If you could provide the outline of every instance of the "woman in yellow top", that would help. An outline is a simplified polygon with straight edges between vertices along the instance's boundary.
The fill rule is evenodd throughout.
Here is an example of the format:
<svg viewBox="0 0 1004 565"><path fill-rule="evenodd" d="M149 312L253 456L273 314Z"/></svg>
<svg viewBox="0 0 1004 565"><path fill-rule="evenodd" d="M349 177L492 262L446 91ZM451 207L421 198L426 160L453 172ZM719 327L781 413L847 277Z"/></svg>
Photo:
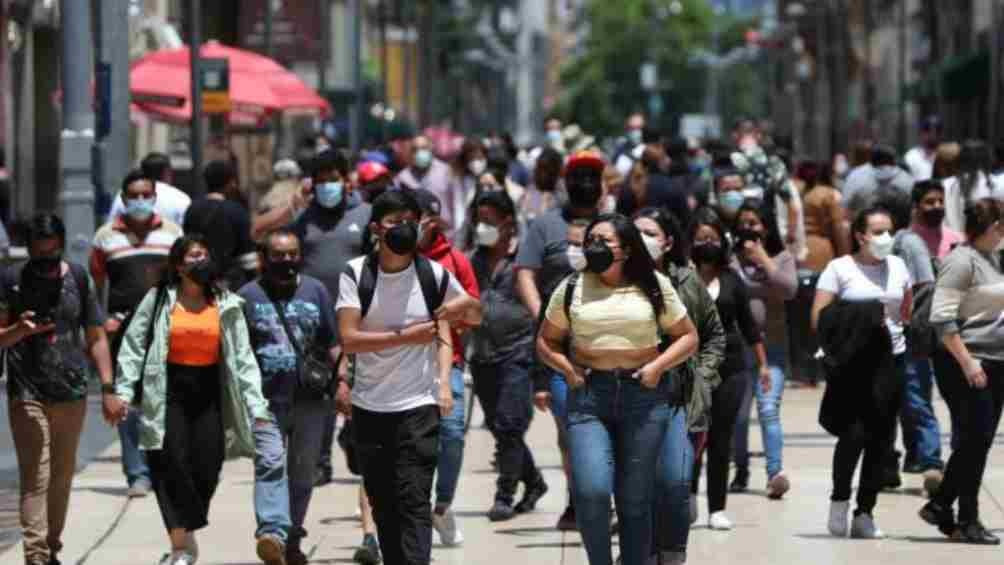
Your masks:
<svg viewBox="0 0 1004 565"><path fill-rule="evenodd" d="M657 459L664 439L670 414L668 381L663 380L669 369L686 361L698 348L698 335L669 279L658 272L634 223L620 214L601 215L586 231L586 272L568 276L552 294L536 345L544 362L564 374L569 387L568 418L573 493L578 523L591 565L612 565L609 525L610 495L614 490L620 529L621 555L624 565L643 565L651 554L652 532L651 510Z"/></svg>
<svg viewBox="0 0 1004 565"><path fill-rule="evenodd" d="M240 298L236 294L219 289L207 241L196 234L177 239L170 252L166 283L150 291L138 307L119 352L116 394L125 401L140 404L141 448L146 451L154 490L172 549L159 560L162 565L192 565L198 559L194 531L205 528L211 499L216 489L225 454L251 456L255 452L250 423L270 419L267 404L261 393L261 376L249 341ZM142 382L142 398L137 398L136 382Z"/></svg>

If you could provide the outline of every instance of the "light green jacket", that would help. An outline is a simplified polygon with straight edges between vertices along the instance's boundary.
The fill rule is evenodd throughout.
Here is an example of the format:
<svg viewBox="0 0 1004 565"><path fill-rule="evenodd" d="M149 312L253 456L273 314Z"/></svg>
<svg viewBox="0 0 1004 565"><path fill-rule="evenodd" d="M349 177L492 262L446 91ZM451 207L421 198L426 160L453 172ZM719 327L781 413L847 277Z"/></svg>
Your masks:
<svg viewBox="0 0 1004 565"><path fill-rule="evenodd" d="M117 360L116 394L130 405L134 400L136 384L142 377L142 401L140 409L140 447L145 450L162 449L165 429L167 378L167 364L170 330L170 313L177 299L177 289L170 286L166 300L157 317L150 351L144 368L147 333L156 299L156 287L147 293L135 312L133 319L124 335ZM243 301L237 294L226 291L217 299L221 321L221 402L226 441L227 457L253 457L255 452L252 426L255 419L271 420L267 402L262 395L260 370L250 344L242 307Z"/></svg>

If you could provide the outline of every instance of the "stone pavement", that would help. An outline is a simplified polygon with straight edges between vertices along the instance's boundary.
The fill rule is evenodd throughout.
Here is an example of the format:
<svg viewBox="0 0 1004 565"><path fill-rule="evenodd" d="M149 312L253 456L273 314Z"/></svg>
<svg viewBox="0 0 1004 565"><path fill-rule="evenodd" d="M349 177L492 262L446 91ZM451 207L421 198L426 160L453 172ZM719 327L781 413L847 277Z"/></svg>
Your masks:
<svg viewBox="0 0 1004 565"><path fill-rule="evenodd" d="M950 543L915 516L923 501L919 476L906 475L904 489L881 494L875 517L890 538L882 541L837 540L826 534L830 464L833 440L816 425L816 417L822 389L788 389L784 405L785 463L794 488L782 501L768 501L763 495L763 459L754 459L754 493L729 497L728 513L738 527L726 534L699 527L692 532L689 563L702 564L872 563L912 565L943 564L959 558L969 565L1004 563L1004 547L974 547ZM585 565L587 561L578 533L560 534L552 528L566 501L552 418L536 417L529 440L552 488L535 513L496 525L483 517L492 502L495 478L488 464L494 447L488 432L476 427L481 418L477 414L468 437L463 474L455 508L467 543L458 548L434 547L434 563L482 565L528 563ZM167 545L154 497L127 502L117 456L117 444L112 446L77 476L62 558L63 564L124 565L155 564ZM200 563L218 565L258 564L253 547L252 466L248 460L227 463L211 513L209 528L200 533L202 552ZM304 541L313 563L349 563L362 532L354 515L358 482L344 473L344 461L338 452L336 482L316 492L306 526L311 535ZM988 527L1004 534L1004 442L997 440L981 496L982 515ZM0 554L0 564L22 563L20 546ZM938 403L942 423L948 421L944 406ZM759 431L751 431L754 448L759 445ZM706 522L706 504L701 498L701 521Z"/></svg>

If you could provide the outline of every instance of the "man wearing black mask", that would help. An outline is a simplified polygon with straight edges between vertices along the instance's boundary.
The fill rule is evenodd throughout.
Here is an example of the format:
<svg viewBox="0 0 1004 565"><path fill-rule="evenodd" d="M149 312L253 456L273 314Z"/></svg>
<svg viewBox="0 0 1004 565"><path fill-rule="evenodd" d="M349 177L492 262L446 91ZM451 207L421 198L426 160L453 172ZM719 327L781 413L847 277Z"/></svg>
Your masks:
<svg viewBox="0 0 1004 565"><path fill-rule="evenodd" d="M262 374L262 389L272 414L271 423L255 426L255 509L258 527L256 534L258 554L267 563L281 563L280 555L289 565L307 563L299 543L306 533L302 528L312 493L316 460L320 453L324 422L331 411L329 395L334 391L321 392L308 386L303 378L305 360L308 356L322 363L328 361L333 371L338 353L333 301L324 285L317 279L300 273L302 260L299 238L290 229L278 229L266 235L260 247L263 275L240 289L252 347Z"/></svg>
<svg viewBox="0 0 1004 565"><path fill-rule="evenodd" d="M565 166L564 179L569 201L567 206L550 210L529 223L515 261L517 292L535 320L539 318L542 305L559 282L574 270L568 256L568 240L569 224L576 219L592 220L597 214L602 192L602 174L607 164L597 152L583 151L573 155ZM565 401L567 394L564 376L538 363L534 370L535 402L540 410L552 409L559 431L559 443L567 472L566 420ZM575 530L575 514L569 495L569 504L559 520L558 527L564 530Z"/></svg>
<svg viewBox="0 0 1004 565"><path fill-rule="evenodd" d="M432 527L431 495L433 476L437 466L440 420L451 413L454 401L450 376L453 360L450 324L476 326L481 320L480 303L466 293L458 280L439 264L418 255L420 207L412 195L404 191L388 191L374 201L370 231L379 241L379 251L351 260L340 280L337 313L343 351L356 356L354 380L352 387L352 418L359 463L377 524L379 542L386 563L429 564L431 557Z"/></svg>
<svg viewBox="0 0 1004 565"><path fill-rule="evenodd" d="M339 290L339 279L349 260L363 254L363 234L370 218L371 205L350 197L348 184L349 162L342 152L332 149L327 149L315 156L312 165L312 183L313 197L306 210L292 223L291 228L299 237L302 247L303 273L319 280L326 288L330 296L337 297ZM332 477L331 447L334 440L335 415L331 412L324 426L325 434L321 442L321 452L315 479L318 484L327 484ZM344 363L340 370L346 370Z"/></svg>

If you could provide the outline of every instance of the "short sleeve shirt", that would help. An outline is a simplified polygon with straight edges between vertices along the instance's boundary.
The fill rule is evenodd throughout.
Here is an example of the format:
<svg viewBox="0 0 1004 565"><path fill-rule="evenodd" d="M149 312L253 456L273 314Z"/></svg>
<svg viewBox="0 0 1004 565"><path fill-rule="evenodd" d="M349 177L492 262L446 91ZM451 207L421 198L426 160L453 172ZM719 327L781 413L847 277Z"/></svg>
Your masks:
<svg viewBox="0 0 1004 565"><path fill-rule="evenodd" d="M240 289L239 294L244 300L244 313L248 325L250 342L261 371L263 392L268 400L274 403L287 404L293 401L298 379L297 371L298 361L297 352L283 326L276 307L281 308L295 340L303 351L317 359L327 359L329 349L335 345L336 325L334 304L324 285L316 279L302 274L300 283L292 296L271 300L260 279L249 283Z"/></svg>
<svg viewBox="0 0 1004 565"><path fill-rule="evenodd" d="M103 325L105 319L93 282L81 266L70 269L65 267L58 302L51 312L56 326L54 332L30 336L7 349L8 394L13 399L53 403L75 401L86 397L88 385L89 365L84 329ZM0 310L11 324L32 302L24 292L23 285L32 285L33 275L26 272L22 275L23 267L11 267L4 272L0 286ZM80 296L79 284L75 277L76 272L86 277L87 297Z"/></svg>
<svg viewBox="0 0 1004 565"><path fill-rule="evenodd" d="M437 343L422 345L404 345L376 352L356 354L356 372L352 395L353 404L365 410L385 413L406 411L423 406L436 404L436 385L438 381ZM379 272L368 312L359 324L362 331L379 332L402 330L412 325L431 320L414 264L403 271L395 273ZM353 277L346 272L341 278L336 309L362 309L356 281L360 280L365 257L359 257L349 262L347 269L352 269ZM460 282L438 263L429 261L437 282L448 276L445 302L466 294Z"/></svg>
<svg viewBox="0 0 1004 565"><path fill-rule="evenodd" d="M904 321L901 315L901 306L907 292L912 286L910 275L903 260L895 256L891 256L879 264L871 265L859 263L851 256L844 256L832 261L820 276L816 289L831 293L841 300L856 302L878 300L885 305L886 323L892 339L893 353L897 355L906 352L906 341L904 333Z"/></svg>
<svg viewBox="0 0 1004 565"><path fill-rule="evenodd" d="M641 289L634 285L615 288L608 287L602 283L597 275L583 272L575 288L569 311L571 322L565 312L565 300L568 284L567 278L560 284L552 295L546 311L547 320L561 329L571 329L572 341L585 348L593 350L621 350L650 348L659 345L659 329L666 330L687 315L687 311L667 276L656 273L663 299L664 310L657 320L651 304Z"/></svg>
<svg viewBox="0 0 1004 565"><path fill-rule="evenodd" d="M573 271L566 254L567 247L568 225L564 211L560 209L552 209L530 223L521 241L515 264L517 268L524 268L536 270L536 281L538 290L542 296L547 296L558 284L561 280Z"/></svg>

